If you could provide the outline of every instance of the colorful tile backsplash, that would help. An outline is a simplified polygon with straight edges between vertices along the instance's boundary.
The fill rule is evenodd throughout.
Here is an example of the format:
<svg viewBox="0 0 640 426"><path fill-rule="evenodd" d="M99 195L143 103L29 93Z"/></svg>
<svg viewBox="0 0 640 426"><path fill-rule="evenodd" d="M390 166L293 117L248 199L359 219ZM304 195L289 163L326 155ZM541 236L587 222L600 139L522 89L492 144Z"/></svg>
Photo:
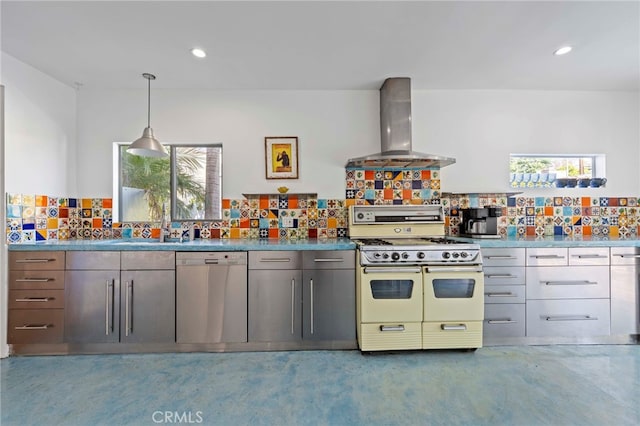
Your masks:
<svg viewBox="0 0 640 426"><path fill-rule="evenodd" d="M571 197L565 196L543 197L510 196L506 193L462 194L441 193L439 169L385 170L345 169L345 199L319 199L315 194L264 194L248 195L242 199L223 199L223 219L216 222L172 222L169 231L171 238L179 238L193 227L195 237L208 239L296 239L348 237L348 206L371 204L411 204L442 203L445 213L445 230L448 235L459 235L459 209L469 207L502 206L503 216L499 218L499 234L506 236L529 236L546 237L555 235L637 237L640 233L640 200L636 197ZM7 194L7 208L6 239L9 244L29 243L50 240L141 238L160 238L160 223L112 223L112 198L70 198L25 194Z"/></svg>

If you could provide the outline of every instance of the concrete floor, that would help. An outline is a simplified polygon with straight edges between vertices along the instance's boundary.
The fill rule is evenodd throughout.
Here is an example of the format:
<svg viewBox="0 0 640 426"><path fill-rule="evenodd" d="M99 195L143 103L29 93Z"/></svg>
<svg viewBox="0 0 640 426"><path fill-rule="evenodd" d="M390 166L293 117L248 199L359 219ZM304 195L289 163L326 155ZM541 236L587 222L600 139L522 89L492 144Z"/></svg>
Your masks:
<svg viewBox="0 0 640 426"><path fill-rule="evenodd" d="M262 425L640 425L640 345L551 346L489 347L472 352L432 351L381 353L364 355L357 351L332 351L110 355L14 357L1 360L1 425L152 425L157 424Z"/></svg>

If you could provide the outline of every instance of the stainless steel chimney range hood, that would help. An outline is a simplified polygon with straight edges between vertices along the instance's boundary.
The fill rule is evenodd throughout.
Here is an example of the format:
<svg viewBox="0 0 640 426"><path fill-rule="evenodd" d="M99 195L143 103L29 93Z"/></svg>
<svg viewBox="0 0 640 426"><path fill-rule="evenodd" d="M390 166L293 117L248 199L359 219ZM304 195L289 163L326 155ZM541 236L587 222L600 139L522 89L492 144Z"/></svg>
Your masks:
<svg viewBox="0 0 640 426"><path fill-rule="evenodd" d="M412 151L411 98L411 83L410 78L402 77L386 78L380 90L380 116L381 138L381 152L348 160L345 168L441 168L455 163L455 159L447 157Z"/></svg>

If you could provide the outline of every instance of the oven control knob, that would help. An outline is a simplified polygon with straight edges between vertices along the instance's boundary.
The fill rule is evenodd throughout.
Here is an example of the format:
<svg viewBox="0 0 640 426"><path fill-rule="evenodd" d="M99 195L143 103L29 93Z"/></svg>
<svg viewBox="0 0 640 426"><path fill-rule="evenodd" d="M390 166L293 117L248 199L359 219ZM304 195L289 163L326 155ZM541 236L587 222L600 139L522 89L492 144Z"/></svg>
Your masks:
<svg viewBox="0 0 640 426"><path fill-rule="evenodd" d="M418 259L424 259L425 257L425 253L423 252L418 252L417 255Z"/></svg>
<svg viewBox="0 0 640 426"><path fill-rule="evenodd" d="M388 259L389 258L389 254L387 253L385 253L382 255L384 259Z"/></svg>
<svg viewBox="0 0 640 426"><path fill-rule="evenodd" d="M396 261L400 259L400 254L396 252L393 252L391 256L392 260Z"/></svg>
<svg viewBox="0 0 640 426"><path fill-rule="evenodd" d="M403 252L401 256L402 256L402 259L406 259L405 260L409 258L409 257L408 253L404 252Z"/></svg>
<svg viewBox="0 0 640 426"><path fill-rule="evenodd" d="M374 254L374 258L380 258L381 254L377 252L375 253Z"/></svg>
<svg viewBox="0 0 640 426"><path fill-rule="evenodd" d="M453 254L452 252L452 256L453 258L457 258L459 257L459 253L458 252L454 252Z"/></svg>
<svg viewBox="0 0 640 426"><path fill-rule="evenodd" d="M451 255L449 252L444 252L443 251L442 256L444 259L449 259Z"/></svg>
<svg viewBox="0 0 640 426"><path fill-rule="evenodd" d="M468 254L467 252L461 252L460 255L463 259L466 258L467 258Z"/></svg>

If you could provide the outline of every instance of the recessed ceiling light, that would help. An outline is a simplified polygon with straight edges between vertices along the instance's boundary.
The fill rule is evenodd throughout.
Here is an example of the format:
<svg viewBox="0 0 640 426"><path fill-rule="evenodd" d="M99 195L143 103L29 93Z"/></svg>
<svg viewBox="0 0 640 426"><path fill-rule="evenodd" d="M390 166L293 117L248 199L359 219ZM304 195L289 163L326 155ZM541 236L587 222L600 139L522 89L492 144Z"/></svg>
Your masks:
<svg viewBox="0 0 640 426"><path fill-rule="evenodd" d="M565 46L558 48L555 52L554 50L554 55L558 56L563 55L569 53L572 49L572 47L570 46Z"/></svg>
<svg viewBox="0 0 640 426"><path fill-rule="evenodd" d="M206 53L203 49L197 48L193 48L192 50L191 48L191 52L195 57L199 58L203 58L206 57Z"/></svg>

